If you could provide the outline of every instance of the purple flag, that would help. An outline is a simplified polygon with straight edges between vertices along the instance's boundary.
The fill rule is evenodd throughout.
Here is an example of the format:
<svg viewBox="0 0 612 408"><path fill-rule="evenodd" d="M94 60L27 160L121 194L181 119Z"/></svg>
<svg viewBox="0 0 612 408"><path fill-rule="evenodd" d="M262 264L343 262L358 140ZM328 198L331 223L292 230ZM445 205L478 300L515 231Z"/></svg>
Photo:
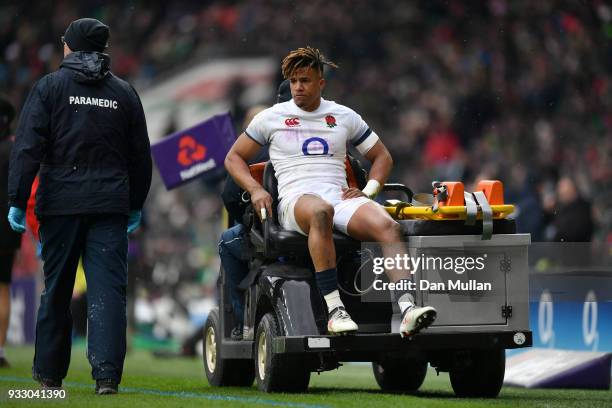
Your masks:
<svg viewBox="0 0 612 408"><path fill-rule="evenodd" d="M152 146L152 154L167 189L169 190L203 175L208 174L223 166L224 160L236 137L230 114L217 115L195 126L175 133Z"/></svg>

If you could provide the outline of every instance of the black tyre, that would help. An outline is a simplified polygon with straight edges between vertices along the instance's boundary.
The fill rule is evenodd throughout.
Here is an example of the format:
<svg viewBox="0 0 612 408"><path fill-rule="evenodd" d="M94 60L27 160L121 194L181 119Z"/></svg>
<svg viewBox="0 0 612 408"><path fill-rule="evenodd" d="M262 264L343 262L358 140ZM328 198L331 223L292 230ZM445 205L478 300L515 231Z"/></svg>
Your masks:
<svg viewBox="0 0 612 408"><path fill-rule="evenodd" d="M372 363L373 372L377 383L383 391L392 392L412 392L417 391L424 381L427 371L427 362L414 358L389 358L381 361Z"/></svg>
<svg viewBox="0 0 612 408"><path fill-rule="evenodd" d="M491 350L472 350L465 362L461 367L453 368L450 372L450 379L452 387L456 395L460 397L474 397L493 398L497 397L502 386L505 373L505 349L493 349Z"/></svg>
<svg viewBox="0 0 612 408"><path fill-rule="evenodd" d="M210 385L215 386L252 386L255 374L252 359L224 359L221 354L220 350L221 342L221 331L219 321L219 314L218 309L213 309L209 315L203 330L204 342L203 359L206 376Z"/></svg>
<svg viewBox="0 0 612 408"><path fill-rule="evenodd" d="M307 390L310 378L310 372L302 360L300 356L291 356L280 354L276 354L272 352L272 343L274 338L282 335L281 331L273 314L267 313L260 321L257 327L255 339L255 371L258 388L262 391L267 392L303 392Z"/></svg>

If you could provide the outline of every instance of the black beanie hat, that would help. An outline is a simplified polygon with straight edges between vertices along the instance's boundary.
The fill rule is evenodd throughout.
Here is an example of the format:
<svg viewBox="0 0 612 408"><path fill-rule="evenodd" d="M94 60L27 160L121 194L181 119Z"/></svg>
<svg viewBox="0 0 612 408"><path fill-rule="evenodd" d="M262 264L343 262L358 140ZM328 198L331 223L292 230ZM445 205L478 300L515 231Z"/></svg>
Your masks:
<svg viewBox="0 0 612 408"><path fill-rule="evenodd" d="M89 18L83 18L73 21L67 28L64 36L64 40L68 46L73 51L97 51L102 52L107 47L107 43L109 36L109 27L95 19Z"/></svg>
<svg viewBox="0 0 612 408"><path fill-rule="evenodd" d="M288 101L292 99L292 97L290 87L290 82L289 80L285 80L279 85L277 93L277 103L280 103Z"/></svg>

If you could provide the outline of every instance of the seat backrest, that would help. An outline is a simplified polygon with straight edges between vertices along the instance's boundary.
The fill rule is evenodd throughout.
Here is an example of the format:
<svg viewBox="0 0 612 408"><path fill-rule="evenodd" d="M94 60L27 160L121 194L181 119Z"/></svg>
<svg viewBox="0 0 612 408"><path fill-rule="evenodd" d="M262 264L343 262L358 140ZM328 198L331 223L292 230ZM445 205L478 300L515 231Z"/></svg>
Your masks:
<svg viewBox="0 0 612 408"><path fill-rule="evenodd" d="M345 160L345 165L347 176L347 182L349 187L353 187L361 189L365 188L367 181L367 172L362 166L359 160L348 153Z"/></svg>
<svg viewBox="0 0 612 408"><path fill-rule="evenodd" d="M262 184L265 190L272 196L273 202L272 204L273 218L275 222L278 222L278 216L277 211L278 203L278 183L272 163L269 160L265 165L263 176L263 180Z"/></svg>
<svg viewBox="0 0 612 408"><path fill-rule="evenodd" d="M262 162L256 163L249 165L249 169L252 177L259 183L263 185L263 176L265 165L269 162L265 161L267 162Z"/></svg>

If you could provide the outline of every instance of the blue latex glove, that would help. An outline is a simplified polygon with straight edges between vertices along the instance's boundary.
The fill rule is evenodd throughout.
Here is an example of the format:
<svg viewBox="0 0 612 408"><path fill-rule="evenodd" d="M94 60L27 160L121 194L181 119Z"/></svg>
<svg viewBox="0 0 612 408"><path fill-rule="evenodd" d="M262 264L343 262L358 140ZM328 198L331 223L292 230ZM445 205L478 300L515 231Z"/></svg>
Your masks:
<svg viewBox="0 0 612 408"><path fill-rule="evenodd" d="M140 210L132 210L129 212L128 219L127 230L128 234L131 233L138 228L141 222L142 215L142 211Z"/></svg>
<svg viewBox="0 0 612 408"><path fill-rule="evenodd" d="M25 232L25 216L26 214L24 210L16 207L10 207L7 218L12 229L17 232L21 233Z"/></svg>

